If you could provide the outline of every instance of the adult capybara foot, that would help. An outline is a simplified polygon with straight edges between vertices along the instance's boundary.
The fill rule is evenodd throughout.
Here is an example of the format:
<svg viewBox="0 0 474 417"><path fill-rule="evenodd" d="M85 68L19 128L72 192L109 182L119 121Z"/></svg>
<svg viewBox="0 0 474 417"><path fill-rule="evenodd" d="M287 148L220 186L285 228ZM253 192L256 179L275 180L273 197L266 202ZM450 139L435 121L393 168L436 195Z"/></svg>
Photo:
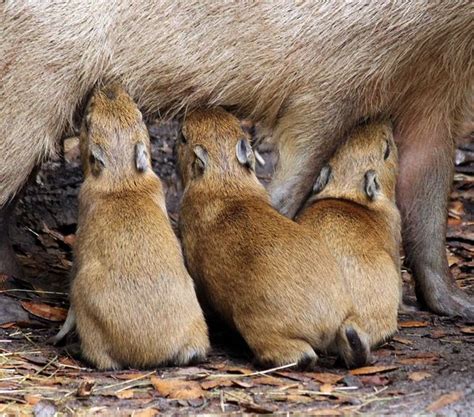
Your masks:
<svg viewBox="0 0 474 417"><path fill-rule="evenodd" d="M268 368L278 367L293 364L294 367L299 370L312 370L316 365L318 357L313 348L306 342L302 340L287 340L283 339L277 343L272 342L266 346L260 346L256 355L256 361L261 367Z"/></svg>
<svg viewBox="0 0 474 417"><path fill-rule="evenodd" d="M443 281L443 285L438 286L435 291L428 292L426 291L423 292L417 291L417 296L421 303L423 305L434 313L447 316L459 317L469 322L474 322L474 299L454 284L450 285L446 285Z"/></svg>

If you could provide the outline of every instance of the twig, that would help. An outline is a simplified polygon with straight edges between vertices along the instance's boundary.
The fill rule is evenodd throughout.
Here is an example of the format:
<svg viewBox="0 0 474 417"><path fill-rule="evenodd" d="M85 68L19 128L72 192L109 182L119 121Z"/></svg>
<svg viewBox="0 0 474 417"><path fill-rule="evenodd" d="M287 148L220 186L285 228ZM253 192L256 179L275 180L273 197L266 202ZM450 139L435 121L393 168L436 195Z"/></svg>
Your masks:
<svg viewBox="0 0 474 417"><path fill-rule="evenodd" d="M209 375L206 379L224 378L228 377L233 379L237 378L254 376L261 375L266 375L273 372L292 367L298 364L295 362L293 363L292 363L277 367L268 369L263 371L257 371L252 373L236 375L227 373L228 374L219 374Z"/></svg>

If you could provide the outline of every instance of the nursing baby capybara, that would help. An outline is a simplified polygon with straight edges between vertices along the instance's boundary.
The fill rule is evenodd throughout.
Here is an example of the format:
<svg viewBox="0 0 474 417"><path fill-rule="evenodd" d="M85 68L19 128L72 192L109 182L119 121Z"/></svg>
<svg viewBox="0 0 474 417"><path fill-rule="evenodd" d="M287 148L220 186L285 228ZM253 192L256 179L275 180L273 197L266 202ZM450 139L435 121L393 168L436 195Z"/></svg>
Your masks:
<svg viewBox="0 0 474 417"><path fill-rule="evenodd" d="M151 168L149 136L140 112L133 101L119 85L113 84L96 91L90 101L81 134L81 150L85 179L80 191L77 239L74 248L74 273L71 284L71 310L61 335L76 322L83 357L99 369L141 368L167 364L182 365L203 359L209 346L206 324L194 290L193 282L186 270L180 246L168 219L161 182Z"/></svg>
<svg viewBox="0 0 474 417"><path fill-rule="evenodd" d="M311 368L317 361L316 351L333 351L340 354L349 367L364 364L368 358L367 337L352 319L353 307L335 259L322 239L315 238L310 231L277 212L271 205L269 196L256 177L254 170L254 156L246 135L235 117L219 108L211 110L197 110L188 115L184 122L182 139L178 146L179 166L184 188L179 224L187 267L205 301L228 323L240 332L261 365L272 366L295 364L301 368Z"/></svg>
<svg viewBox="0 0 474 417"><path fill-rule="evenodd" d="M0 11L0 208L0 272L19 274L8 237L8 203L19 190L33 168L41 159L51 155L96 82L105 79L120 79L147 114L175 114L181 110L206 105L230 105L241 114L253 118L271 131L280 151L279 165L271 187L272 204L291 218L302 205L322 167L360 119L384 113L394 121L394 135L400 151L400 172L397 183L397 197L402 216L406 262L414 273L418 298L434 312L474 318L473 301L456 286L450 275L444 246L448 192L451 184L455 139L461 135L463 121L473 109L474 62L472 58L474 5L470 0L451 2L280 2L217 2L213 0L193 0L183 3L162 0L99 2L70 1L1 2Z"/></svg>
<svg viewBox="0 0 474 417"><path fill-rule="evenodd" d="M395 203L395 191L397 164L397 150L393 140L392 129L390 122L381 121L362 124L349 134L347 141L336 153L327 165L323 167L314 187L314 194L308 202L307 206L297 218L299 224L309 227L317 237L322 238L337 260L343 273L346 287L351 295L355 311L354 320L368 336L371 348L382 342L397 331L397 311L401 302L400 241L400 216Z"/></svg>

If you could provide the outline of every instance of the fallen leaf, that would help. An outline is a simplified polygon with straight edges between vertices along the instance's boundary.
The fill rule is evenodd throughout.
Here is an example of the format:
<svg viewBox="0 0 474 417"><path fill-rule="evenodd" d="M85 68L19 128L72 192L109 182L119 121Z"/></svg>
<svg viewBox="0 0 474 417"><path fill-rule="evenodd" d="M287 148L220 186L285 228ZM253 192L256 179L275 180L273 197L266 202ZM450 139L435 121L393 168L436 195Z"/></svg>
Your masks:
<svg viewBox="0 0 474 417"><path fill-rule="evenodd" d="M368 366L355 369L351 370L349 373L352 375L369 375L373 374L386 372L394 370L399 368L398 366L394 365L381 365L379 366Z"/></svg>
<svg viewBox="0 0 474 417"><path fill-rule="evenodd" d="M448 211L448 215L451 217L458 218L462 217L463 214L465 214L464 206L462 202L463 201L457 200L449 203Z"/></svg>
<svg viewBox="0 0 474 417"><path fill-rule="evenodd" d="M60 307L53 306L43 303L31 301L21 301L21 304L24 309L30 313L38 317L51 321L59 322L65 320L67 315L67 309Z"/></svg>
<svg viewBox="0 0 474 417"><path fill-rule="evenodd" d="M162 379L155 376L151 376L151 382L154 387L159 394L166 397L173 399L182 400L186 400L195 399L203 397L205 393L198 382L194 381L189 381L177 379Z"/></svg>
<svg viewBox="0 0 474 417"><path fill-rule="evenodd" d="M310 414L313 416L317 415L324 416L337 416L344 415L344 412L340 410L328 408L329 409L321 409L311 410Z"/></svg>
<svg viewBox="0 0 474 417"><path fill-rule="evenodd" d="M461 333L470 335L474 334L474 327L464 327L460 329Z"/></svg>
<svg viewBox="0 0 474 417"><path fill-rule="evenodd" d="M433 357L417 358L404 358L397 361L401 364L406 365L431 365L435 364L440 361L438 357L431 356Z"/></svg>
<svg viewBox="0 0 474 417"><path fill-rule="evenodd" d="M456 391L446 394L445 394L440 397L426 408L426 411L431 412L435 412L446 406L458 401L463 397L463 393L461 392Z"/></svg>
<svg viewBox="0 0 474 417"><path fill-rule="evenodd" d="M416 352L412 354L411 353L410 357L401 359L400 358L399 363L406 365L429 365L436 364L439 360L439 354L435 352Z"/></svg>
<svg viewBox="0 0 474 417"><path fill-rule="evenodd" d="M408 375L408 378L413 381L416 382L418 382L430 377L431 377L431 374L427 372L423 371L419 371L417 372L413 372Z"/></svg>
<svg viewBox="0 0 474 417"><path fill-rule="evenodd" d="M288 385L288 381L274 377L270 376L262 376L253 379L254 384L259 385L260 385L283 386Z"/></svg>
<svg viewBox="0 0 474 417"><path fill-rule="evenodd" d="M313 373L306 373L306 375L308 375L315 379L317 381L324 384L335 384L342 380L345 376L331 373L319 373L315 372Z"/></svg>
<svg viewBox="0 0 474 417"><path fill-rule="evenodd" d="M233 385L239 386L239 387L248 389L249 388L253 387L254 384L252 380L249 379L251 378L246 378L244 379L235 379L231 381Z"/></svg>
<svg viewBox="0 0 474 417"><path fill-rule="evenodd" d="M202 381L200 384L201 388L205 390L213 389L217 387L228 387L233 385L233 381L228 378L214 378L216 379L205 380L207 381Z"/></svg>
<svg viewBox="0 0 474 417"><path fill-rule="evenodd" d="M132 380L140 378L144 376L145 374L146 373L132 372L130 373L123 373L114 375L115 378L121 380Z"/></svg>
<svg viewBox="0 0 474 417"><path fill-rule="evenodd" d="M399 322L399 327L404 328L413 328L426 327L430 324L428 322L424 321L406 321L404 322Z"/></svg>
<svg viewBox="0 0 474 417"><path fill-rule="evenodd" d="M413 345L413 342L410 340L405 338L397 337L399 336L396 336L392 337L392 340L398 343L400 343L406 345Z"/></svg>
<svg viewBox="0 0 474 417"><path fill-rule="evenodd" d="M79 397L87 397L91 395L94 384L94 382L92 381L84 381L82 382L81 382L77 390L76 396L77 395Z"/></svg>
<svg viewBox="0 0 474 417"><path fill-rule="evenodd" d="M135 417L153 417L155 416L160 412L156 409L152 408L148 408L146 409L134 411L132 415Z"/></svg>
<svg viewBox="0 0 474 417"><path fill-rule="evenodd" d="M375 386L384 386L390 384L391 381L387 377L378 375L368 375L366 376L362 376L361 375L360 380L364 385Z"/></svg>
<svg viewBox="0 0 474 417"><path fill-rule="evenodd" d="M290 394L288 395L282 395L282 397L274 400L277 400L289 402L302 403L307 403L315 401L310 397L305 396L296 394Z"/></svg>
<svg viewBox="0 0 474 417"><path fill-rule="evenodd" d="M25 401L29 404L32 405L36 405L42 399L41 395L37 394L26 394L24 397Z"/></svg>
<svg viewBox="0 0 474 417"><path fill-rule="evenodd" d="M260 413L271 413L277 410L274 405L263 405L257 404L253 401L253 397L245 391L239 390L241 391L225 391L224 396L225 400L229 402L238 404L248 410Z"/></svg>
<svg viewBox="0 0 474 417"><path fill-rule="evenodd" d="M115 394L116 397L120 399L128 399L133 398L134 394L134 390L132 389L128 389L126 390L120 391Z"/></svg>
<svg viewBox="0 0 474 417"><path fill-rule="evenodd" d="M334 386L330 384L326 383L325 383L321 385L319 389L320 392L329 394L334 390Z"/></svg>
<svg viewBox="0 0 474 417"><path fill-rule="evenodd" d="M435 339L439 339L445 337L447 335L445 331L443 330L435 330L431 332L430 337L430 338Z"/></svg>

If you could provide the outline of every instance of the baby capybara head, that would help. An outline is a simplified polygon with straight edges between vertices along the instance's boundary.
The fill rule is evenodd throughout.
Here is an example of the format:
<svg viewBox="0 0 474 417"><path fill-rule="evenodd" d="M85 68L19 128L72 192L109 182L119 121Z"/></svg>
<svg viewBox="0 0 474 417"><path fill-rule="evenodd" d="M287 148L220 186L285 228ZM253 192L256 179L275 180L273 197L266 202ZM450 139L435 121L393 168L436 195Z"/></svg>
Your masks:
<svg viewBox="0 0 474 417"><path fill-rule="evenodd" d="M367 122L356 127L349 135L346 142L341 146L331 159L329 163L323 167L313 189L316 198L346 198L363 202L370 202L382 195L393 201L395 197L395 188L398 158L396 146L393 139L392 124L388 121L380 122Z"/></svg>
<svg viewBox="0 0 474 417"><path fill-rule="evenodd" d="M182 134L177 145L177 149L180 174L185 187L192 181L204 178L221 178L247 175L255 170L255 161L248 134L244 132L238 119L221 108L195 110L186 116L182 128Z"/></svg>
<svg viewBox="0 0 474 417"><path fill-rule="evenodd" d="M141 113L133 100L119 83L109 84L102 88L96 88L87 106L81 133L81 156L85 177L92 176L106 180L118 180L132 176L145 171L151 167L150 154L150 142L148 132Z"/></svg>

